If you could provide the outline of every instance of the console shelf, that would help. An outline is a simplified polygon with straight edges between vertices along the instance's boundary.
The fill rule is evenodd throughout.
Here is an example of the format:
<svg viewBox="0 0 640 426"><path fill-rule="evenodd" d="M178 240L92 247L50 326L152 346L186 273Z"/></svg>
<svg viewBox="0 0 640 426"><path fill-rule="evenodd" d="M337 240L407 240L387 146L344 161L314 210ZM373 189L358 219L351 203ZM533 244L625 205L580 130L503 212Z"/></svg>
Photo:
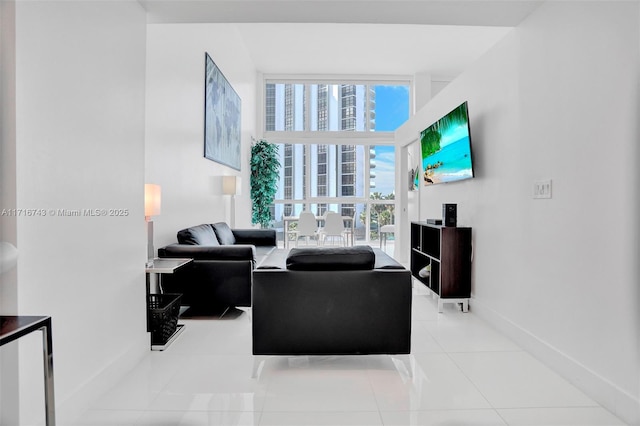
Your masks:
<svg viewBox="0 0 640 426"><path fill-rule="evenodd" d="M449 227L429 224L425 222L411 222L411 251L410 268L413 277L431 290L434 296L438 297L438 310L442 313L443 303L462 303L463 312L467 312L471 289L471 260L472 248L471 241L472 229L467 227Z"/></svg>

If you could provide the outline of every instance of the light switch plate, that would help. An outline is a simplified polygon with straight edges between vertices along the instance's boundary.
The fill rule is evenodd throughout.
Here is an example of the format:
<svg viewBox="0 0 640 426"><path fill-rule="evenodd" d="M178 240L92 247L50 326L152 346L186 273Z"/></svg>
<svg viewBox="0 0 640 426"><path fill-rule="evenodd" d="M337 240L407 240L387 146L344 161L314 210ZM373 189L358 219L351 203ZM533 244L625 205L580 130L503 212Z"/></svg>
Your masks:
<svg viewBox="0 0 640 426"><path fill-rule="evenodd" d="M534 181L533 192L533 199L548 199L552 198L552 182L549 178L548 180L544 180Z"/></svg>

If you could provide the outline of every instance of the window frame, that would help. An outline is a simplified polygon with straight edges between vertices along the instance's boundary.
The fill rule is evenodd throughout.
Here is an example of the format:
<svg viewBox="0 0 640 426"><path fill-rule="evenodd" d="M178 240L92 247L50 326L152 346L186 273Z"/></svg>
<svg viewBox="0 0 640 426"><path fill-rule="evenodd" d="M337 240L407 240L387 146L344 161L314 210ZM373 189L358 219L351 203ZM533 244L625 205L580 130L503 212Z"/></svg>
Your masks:
<svg viewBox="0 0 640 426"><path fill-rule="evenodd" d="M310 130L311 118L311 96L305 96L304 116L303 122L306 129L286 131L266 130L266 88L268 84L304 85L305 93L310 93L311 85L338 85L342 84L374 86L379 85L389 86L394 85L408 86L409 90L408 115L412 116L414 78L410 76L396 75L392 76L324 75L305 75L263 74L261 83L259 87L257 103L259 128L264 139L286 143L300 143L304 140L332 140L345 138L350 140L349 144L377 145L393 143L394 131L370 131L370 120L365 120L365 131L336 131ZM370 90L365 90L366 102L371 103Z"/></svg>
<svg viewBox="0 0 640 426"><path fill-rule="evenodd" d="M303 121L305 130L274 131L266 131L266 92L267 84L303 84L305 93L310 93L311 85L338 85L343 84L366 85L367 89L377 85L401 85L409 87L408 116L411 117L413 109L414 80L412 76L371 76L305 75L263 74L261 83L258 88L257 110L257 123L260 130L259 138L268 140L273 143L286 144L305 145L304 166L305 170L311 170L311 159L308 153L311 145L364 145L368 147L384 145L394 146L394 131L371 131L369 119L365 120L365 131L334 131L310 130L311 121L311 96L305 96L304 114ZM370 161L365 161L364 166L364 196L329 197L323 196L311 197L311 185L309 174L305 172L303 198L275 199L273 205L301 205L308 210L314 205L346 204L351 205L364 204L367 218L366 241L371 239L371 206L375 204L395 204L394 211L398 212L397 197L392 200L371 200ZM369 89L365 91L367 105L371 102ZM394 194L398 193L400 189L395 187ZM282 218L274 218L278 221Z"/></svg>

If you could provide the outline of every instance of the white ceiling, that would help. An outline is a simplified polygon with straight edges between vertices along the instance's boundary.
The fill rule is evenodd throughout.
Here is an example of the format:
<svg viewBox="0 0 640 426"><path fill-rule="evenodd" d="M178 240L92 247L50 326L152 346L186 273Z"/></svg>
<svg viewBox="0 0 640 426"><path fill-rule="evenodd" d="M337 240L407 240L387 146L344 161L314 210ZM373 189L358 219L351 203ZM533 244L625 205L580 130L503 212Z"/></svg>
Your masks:
<svg viewBox="0 0 640 426"><path fill-rule="evenodd" d="M420 72L431 73L435 78L450 79L456 76L491 47L540 5L542 1L426 0L163 0L138 0L147 10L149 23L235 23L258 70L267 74L321 74L412 75Z"/></svg>
<svg viewBox="0 0 640 426"><path fill-rule="evenodd" d="M265 73L324 74L412 75L418 72L428 72L437 77L454 77L511 30L502 26L493 28L391 24L239 24L239 30L258 69Z"/></svg>

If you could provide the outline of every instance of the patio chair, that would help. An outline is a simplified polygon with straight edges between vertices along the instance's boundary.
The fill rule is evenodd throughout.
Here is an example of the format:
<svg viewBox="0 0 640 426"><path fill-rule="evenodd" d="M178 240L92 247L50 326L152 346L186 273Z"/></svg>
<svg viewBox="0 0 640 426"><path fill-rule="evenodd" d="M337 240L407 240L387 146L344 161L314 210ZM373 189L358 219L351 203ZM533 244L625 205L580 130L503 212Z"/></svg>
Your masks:
<svg viewBox="0 0 640 426"><path fill-rule="evenodd" d="M326 242L328 237L335 239L335 237L339 237L341 240L343 246L346 245L346 241L345 228L342 216L339 213L328 211L325 217L325 226L320 230L321 242L324 245Z"/></svg>
<svg viewBox="0 0 640 426"><path fill-rule="evenodd" d="M300 237L305 237L307 246L309 244L309 239L310 237L316 240L316 244L318 244L318 227L316 218L314 214L308 211L304 211L300 213L299 218L297 224L297 228L294 232L296 245L297 246Z"/></svg>

